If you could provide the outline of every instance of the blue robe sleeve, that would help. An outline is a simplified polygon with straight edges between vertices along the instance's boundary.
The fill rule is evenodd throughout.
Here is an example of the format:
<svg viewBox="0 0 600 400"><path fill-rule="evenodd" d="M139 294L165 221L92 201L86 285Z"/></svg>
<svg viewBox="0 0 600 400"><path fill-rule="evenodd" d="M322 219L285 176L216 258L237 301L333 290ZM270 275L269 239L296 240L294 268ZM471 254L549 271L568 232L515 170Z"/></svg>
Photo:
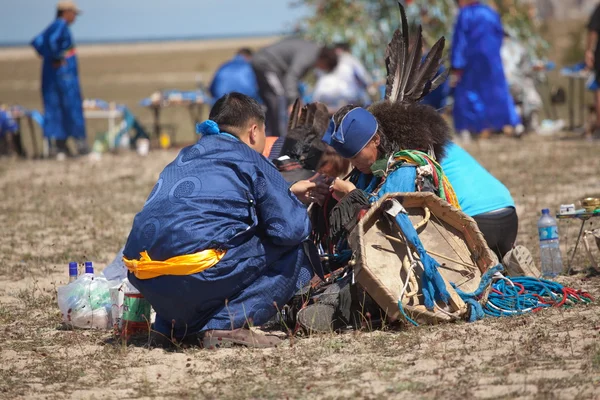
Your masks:
<svg viewBox="0 0 600 400"><path fill-rule="evenodd" d="M454 69L464 69L467 64L467 57L466 52L467 48L467 36L468 22L466 19L465 14L461 13L458 17L454 28L454 32L452 40L451 57L451 67Z"/></svg>
<svg viewBox="0 0 600 400"><path fill-rule="evenodd" d="M308 238L311 230L310 222L306 208L292 193L288 184L277 170L271 166L267 168L259 169L254 184L254 191L253 195L257 203L258 220L259 226L263 228L265 234L275 245L292 247L300 244Z"/></svg>
<svg viewBox="0 0 600 400"><path fill-rule="evenodd" d="M64 59L65 52L70 46L71 39L69 30L66 22L62 21L56 24L55 29L48 32L48 44L49 52L48 56L52 59L56 60L60 60Z"/></svg>

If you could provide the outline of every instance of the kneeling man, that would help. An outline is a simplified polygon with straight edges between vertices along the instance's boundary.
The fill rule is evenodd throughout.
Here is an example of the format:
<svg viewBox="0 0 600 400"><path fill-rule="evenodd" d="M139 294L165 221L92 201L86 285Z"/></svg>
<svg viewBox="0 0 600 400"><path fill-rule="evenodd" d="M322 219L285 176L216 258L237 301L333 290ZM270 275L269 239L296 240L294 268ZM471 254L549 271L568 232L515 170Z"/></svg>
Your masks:
<svg viewBox="0 0 600 400"><path fill-rule="evenodd" d="M135 218L124 252L125 263L129 270L128 279L149 301L157 312L155 330L169 338L181 339L187 335L201 333L202 337L236 338L243 343L250 331L239 328L266 323L314 274L305 248L311 228L305 205L298 198L308 203L322 187L311 181L300 181L290 187L272 164L261 155L265 144L265 116L259 104L249 97L238 93L230 93L218 100L212 109L208 120L198 126L202 138L194 145L183 149L174 161L164 169L141 211Z"/></svg>

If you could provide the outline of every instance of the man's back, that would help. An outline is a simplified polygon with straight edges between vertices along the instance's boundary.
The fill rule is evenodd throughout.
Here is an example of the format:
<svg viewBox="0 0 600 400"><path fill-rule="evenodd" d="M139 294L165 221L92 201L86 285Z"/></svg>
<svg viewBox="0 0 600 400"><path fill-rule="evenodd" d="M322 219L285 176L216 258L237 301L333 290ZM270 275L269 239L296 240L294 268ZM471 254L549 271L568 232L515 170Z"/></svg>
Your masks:
<svg viewBox="0 0 600 400"><path fill-rule="evenodd" d="M135 218L124 252L125 256L131 259L137 259L142 251L148 251L152 259L163 260L208 249L228 249L257 235L258 224L273 224L268 213L260 210L265 197L275 198L275 202L284 206L283 195L291 196L288 186L274 166L251 148L229 135L205 136L196 144L182 150L175 160L164 169L142 210ZM290 236L306 236L305 228L309 225L304 207L295 197L286 210L289 224L296 226L300 233L290 229L280 234L283 241ZM278 212L277 207L270 207L271 211ZM269 229L261 226L263 233ZM288 225L281 221L282 226Z"/></svg>
<svg viewBox="0 0 600 400"><path fill-rule="evenodd" d="M125 256L136 260L145 249L153 259L165 260L178 255L190 254L224 244L237 233L244 231L253 224L251 212L252 205L253 179L252 173L258 154L243 144L236 140L213 136L203 137L197 144L182 150L175 160L164 169L140 213L135 217L132 230L125 248Z"/></svg>
<svg viewBox="0 0 600 400"><path fill-rule="evenodd" d="M217 71L213 79L210 89L211 94L214 99L218 99L228 93L235 92L244 94L255 99L259 98L256 78L250 62L246 60L243 56L237 55L236 57L222 65Z"/></svg>
<svg viewBox="0 0 600 400"><path fill-rule="evenodd" d="M482 166L466 151L454 143L450 143L446 149L446 155L441 164L443 170L454 189L459 201L462 211L469 216L475 216L506 207L514 207L514 202L507 188L496 178L492 175Z"/></svg>
<svg viewBox="0 0 600 400"><path fill-rule="evenodd" d="M499 54L504 34L499 14L490 7L483 4L475 3L461 9L457 21L456 30L461 32L455 32L455 35L462 32L466 37L467 46L465 50L466 56L478 54L490 54L497 51L499 59Z"/></svg>
<svg viewBox="0 0 600 400"><path fill-rule="evenodd" d="M254 58L258 63L268 64L270 71L277 73L280 77L285 76L289 69L296 64L304 66L306 71L313 66L321 48L316 43L298 38L287 38L262 49L255 54Z"/></svg>

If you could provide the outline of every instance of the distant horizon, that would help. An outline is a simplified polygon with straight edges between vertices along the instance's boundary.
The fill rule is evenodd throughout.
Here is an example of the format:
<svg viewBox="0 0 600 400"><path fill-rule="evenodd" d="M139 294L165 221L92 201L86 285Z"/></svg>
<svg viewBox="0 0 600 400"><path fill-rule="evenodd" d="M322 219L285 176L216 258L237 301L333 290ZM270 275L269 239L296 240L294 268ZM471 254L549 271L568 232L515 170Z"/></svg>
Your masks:
<svg viewBox="0 0 600 400"><path fill-rule="evenodd" d="M274 31L269 32L222 34L194 35L168 36L144 37L134 37L119 39L114 38L102 39L76 39L76 45L92 45L115 44L129 44L142 43L179 42L205 40L228 39L244 38L245 39L292 35L296 32ZM0 48L10 48L25 47L29 46L30 42L6 42L0 41Z"/></svg>
<svg viewBox="0 0 600 400"><path fill-rule="evenodd" d="M171 0L167 2L155 0L76 0L83 13L72 26L71 30L76 44L119 43L172 40L187 40L217 38L254 37L293 32L299 22L311 14L312 8L305 6L293 6L294 0ZM57 0L18 0L5 7L0 15L0 47L17 47L26 46L54 20Z"/></svg>

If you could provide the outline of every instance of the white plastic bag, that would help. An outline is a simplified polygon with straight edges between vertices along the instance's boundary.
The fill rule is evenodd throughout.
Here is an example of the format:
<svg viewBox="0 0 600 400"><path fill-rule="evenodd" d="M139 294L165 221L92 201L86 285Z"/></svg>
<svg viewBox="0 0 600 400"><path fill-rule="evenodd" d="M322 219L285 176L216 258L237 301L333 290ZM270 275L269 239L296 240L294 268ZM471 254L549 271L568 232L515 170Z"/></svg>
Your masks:
<svg viewBox="0 0 600 400"><path fill-rule="evenodd" d="M110 281L103 277L95 276L91 274L85 274L80 276L74 281L64 286L59 287L57 291L58 305L63 317L63 321L68 325L76 328L89 329L108 329L112 326L110 317L111 313L111 302L109 289L113 286L120 284L120 282Z"/></svg>

